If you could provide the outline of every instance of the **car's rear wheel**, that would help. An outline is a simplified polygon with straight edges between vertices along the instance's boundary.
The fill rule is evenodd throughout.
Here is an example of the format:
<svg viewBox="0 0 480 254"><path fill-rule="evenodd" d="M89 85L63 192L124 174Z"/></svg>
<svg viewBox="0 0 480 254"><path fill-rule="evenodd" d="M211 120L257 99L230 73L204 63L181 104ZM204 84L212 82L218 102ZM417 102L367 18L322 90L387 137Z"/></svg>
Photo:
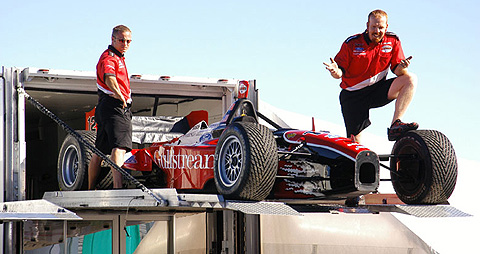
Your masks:
<svg viewBox="0 0 480 254"><path fill-rule="evenodd" d="M57 176L60 190L66 191L81 190L87 189L88 185L88 165L92 156L92 151L79 142L73 135L67 135L61 147L58 159L57 168ZM96 135L94 131L77 131L83 139L89 142L94 143Z"/></svg>
<svg viewBox="0 0 480 254"><path fill-rule="evenodd" d="M214 168L215 184L219 193L230 199L255 200L262 200L266 198L271 191L273 187L278 165L277 147L272 133L267 127L251 122L234 122L227 127L220 137L215 153L215 164Z"/></svg>
<svg viewBox="0 0 480 254"><path fill-rule="evenodd" d="M392 183L398 197L404 202L408 204L438 204L447 202L455 187L458 167L455 152L452 145L446 136L440 132L433 130L417 130L408 132L395 143L392 151L393 157L390 162Z"/></svg>
<svg viewBox="0 0 480 254"><path fill-rule="evenodd" d="M84 145L71 135L67 135L61 147L59 154L57 165L57 177L59 185L59 189L63 191L67 191L84 190L88 189L88 167L93 154L93 151ZM110 189L113 185L113 178L110 168L105 169L103 167L98 177L102 181L99 181L96 187L98 189ZM95 143L96 135L95 131L78 130L77 133L87 142L93 145Z"/></svg>

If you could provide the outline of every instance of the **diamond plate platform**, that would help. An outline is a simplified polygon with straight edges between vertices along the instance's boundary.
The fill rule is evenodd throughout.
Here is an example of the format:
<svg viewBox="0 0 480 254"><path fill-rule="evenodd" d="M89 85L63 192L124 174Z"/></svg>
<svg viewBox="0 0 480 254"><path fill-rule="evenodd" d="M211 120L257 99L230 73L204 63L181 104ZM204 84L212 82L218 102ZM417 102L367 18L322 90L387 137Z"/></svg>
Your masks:
<svg viewBox="0 0 480 254"><path fill-rule="evenodd" d="M74 213L66 209L45 200L32 200L28 201L20 201L0 203L2 210L0 210L0 220L10 221L29 220L82 220L82 218L78 216Z"/></svg>
<svg viewBox="0 0 480 254"><path fill-rule="evenodd" d="M301 216L302 214L298 212L288 205L278 202L251 202L231 201L227 201L225 208L242 212L246 214L257 214L280 215L294 215Z"/></svg>
<svg viewBox="0 0 480 254"><path fill-rule="evenodd" d="M404 205L397 205L397 208L405 213L418 217L468 217L473 216L460 210L454 207L447 205L437 205L433 206L425 205L420 206Z"/></svg>

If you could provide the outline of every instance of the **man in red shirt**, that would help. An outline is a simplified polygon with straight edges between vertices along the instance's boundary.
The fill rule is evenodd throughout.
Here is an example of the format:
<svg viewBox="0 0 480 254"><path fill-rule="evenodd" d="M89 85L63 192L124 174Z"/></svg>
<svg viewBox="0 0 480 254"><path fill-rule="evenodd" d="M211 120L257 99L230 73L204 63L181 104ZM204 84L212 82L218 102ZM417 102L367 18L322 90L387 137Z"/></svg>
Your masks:
<svg viewBox="0 0 480 254"><path fill-rule="evenodd" d="M341 49L334 59L330 58L331 62L323 64L335 79L342 79L341 86L340 102L348 136L352 137L355 141L360 142L361 132L371 124L369 117L369 109L381 107L395 100L395 111L393 117L392 124L388 130L388 140L393 141L400 137L404 132L418 128L418 123L403 123L400 119L405 113L414 95L417 83L417 77L412 73L407 71L412 57L405 58L399 38L395 34L387 32L388 24L388 14L381 10L376 10L369 13L366 32L349 37L342 45ZM397 77L390 79L386 79L389 68Z"/></svg>
<svg viewBox="0 0 480 254"><path fill-rule="evenodd" d="M99 97L95 112L95 120L97 124L97 134L95 146L105 154L111 154L111 160L121 167L124 162L124 157L126 152L132 150L132 114L130 110L132 100L131 96L130 83L124 57L124 53L128 50L132 38L130 29L122 24L113 28L112 36L111 38L112 42L108 49L103 52L96 67L97 73L97 85ZM88 174L89 176L89 189L94 189L97 183L97 179L101 169L101 163L102 159L97 155L93 153L89 166ZM112 168L113 178L113 188L122 188L122 174Z"/></svg>

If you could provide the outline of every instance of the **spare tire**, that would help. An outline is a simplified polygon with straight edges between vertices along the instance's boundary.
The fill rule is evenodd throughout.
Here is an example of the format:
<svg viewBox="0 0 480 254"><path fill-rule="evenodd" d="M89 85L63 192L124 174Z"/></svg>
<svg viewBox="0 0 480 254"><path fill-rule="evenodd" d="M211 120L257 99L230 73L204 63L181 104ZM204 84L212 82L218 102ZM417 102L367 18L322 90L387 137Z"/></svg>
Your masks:
<svg viewBox="0 0 480 254"><path fill-rule="evenodd" d="M67 135L61 147L58 159L57 168L57 176L60 190L64 191L85 190L88 188L88 166L92 155L92 151L79 142L73 135ZM92 144L95 142L96 134L94 131L87 131L81 130L76 132L84 139Z"/></svg>
<svg viewBox="0 0 480 254"><path fill-rule="evenodd" d="M219 193L230 199L253 200L257 201L266 199L273 187L278 167L278 159L276 143L272 132L266 126L251 122L235 122L227 126L220 137L215 152L214 175L216 187Z"/></svg>
<svg viewBox="0 0 480 254"><path fill-rule="evenodd" d="M451 195L455 187L456 183L458 167L457 160L453 146L445 135L438 131L434 130L417 130L408 132L395 143L392 152L393 157L390 162L392 183L397 195L404 203L411 204L436 204L445 203Z"/></svg>

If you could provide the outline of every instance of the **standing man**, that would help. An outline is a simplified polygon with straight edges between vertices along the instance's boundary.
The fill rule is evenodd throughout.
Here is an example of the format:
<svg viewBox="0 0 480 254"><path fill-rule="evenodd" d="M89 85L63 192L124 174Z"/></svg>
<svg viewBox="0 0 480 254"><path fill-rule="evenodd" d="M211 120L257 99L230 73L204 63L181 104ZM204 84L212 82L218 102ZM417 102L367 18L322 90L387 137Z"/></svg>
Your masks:
<svg viewBox="0 0 480 254"><path fill-rule="evenodd" d="M120 25L113 28L111 40L111 44L102 54L96 67L97 76L98 100L95 113L95 118L97 125L97 135L95 145L99 150L105 154L111 154L111 160L121 167L124 162L124 157L126 152L132 150L132 114L130 110L132 100L131 96L130 83L127 70L125 63L124 53L127 51L132 40L131 32L129 28L123 25ZM102 159L94 153L90 162L88 171L89 183L89 189L94 189L97 183L97 179L101 169L101 163ZM112 168L113 178L113 188L122 188L122 177L121 173Z"/></svg>
<svg viewBox="0 0 480 254"><path fill-rule="evenodd" d="M354 141L360 142L361 132L371 124L369 117L369 109L381 107L396 99L395 108L391 126L387 130L389 140L393 141L400 137L404 132L418 128L418 123L404 123L400 120L404 115L414 95L417 83L417 77L412 73L407 71L412 57L405 58L399 38L391 32L387 32L388 24L388 18L387 13L381 10L374 10L368 16L367 28L365 32L349 37L342 45L341 49L334 59L330 58L331 63L323 63L334 79L342 79L341 85L340 101L348 138L352 137ZM389 68L397 77L386 80Z"/></svg>

